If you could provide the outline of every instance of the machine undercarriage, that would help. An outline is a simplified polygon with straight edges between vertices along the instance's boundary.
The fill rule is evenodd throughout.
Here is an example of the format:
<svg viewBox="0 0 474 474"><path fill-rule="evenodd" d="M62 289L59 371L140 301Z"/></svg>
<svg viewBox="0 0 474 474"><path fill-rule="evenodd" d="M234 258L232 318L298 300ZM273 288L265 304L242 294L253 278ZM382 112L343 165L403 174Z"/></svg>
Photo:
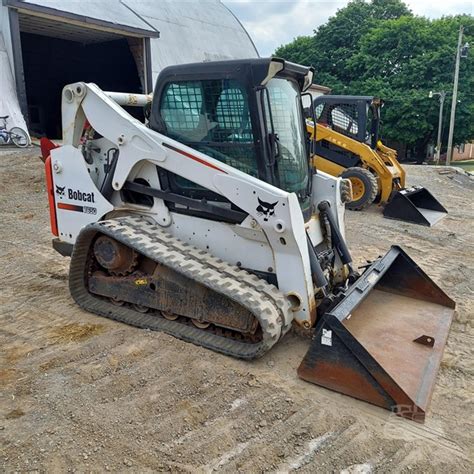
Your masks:
<svg viewBox="0 0 474 474"><path fill-rule="evenodd" d="M291 306L277 288L261 279L174 238L155 224L151 224L139 216L103 221L87 228L78 238L71 261L70 280L70 291L77 303L86 310L138 327L159 330L193 343L236 357L248 359L258 357L271 348L291 326L285 324Z"/></svg>

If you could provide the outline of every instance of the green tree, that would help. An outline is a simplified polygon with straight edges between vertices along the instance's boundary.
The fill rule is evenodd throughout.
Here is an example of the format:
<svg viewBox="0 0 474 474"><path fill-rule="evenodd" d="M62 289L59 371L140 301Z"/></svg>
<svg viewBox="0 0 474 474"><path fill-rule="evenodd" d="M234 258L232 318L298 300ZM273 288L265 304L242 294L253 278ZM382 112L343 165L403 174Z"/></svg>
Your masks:
<svg viewBox="0 0 474 474"><path fill-rule="evenodd" d="M311 37L303 37L277 50L276 54L294 62L298 56L305 59L304 63L316 66L315 81L332 88L335 94L373 95L385 98L386 104L382 117L383 121L382 133L384 138L404 143L411 147L422 157L428 143L434 141L437 131L439 105L438 100L428 98L429 90L451 92L458 32L461 24L465 27L465 40L473 44L474 18L470 15L462 15L434 20L413 16L400 0L374 0L370 2L355 0L342 9ZM458 103L454 141L458 144L474 139L474 50L469 57L461 61ZM445 106L443 144L447 142L450 101L448 96ZM304 46L306 50L305 57L301 51Z"/></svg>
<svg viewBox="0 0 474 474"><path fill-rule="evenodd" d="M312 64L317 67L318 77L318 83L327 85L337 89L343 88L351 79L351 72L347 67L347 62L358 50L358 44L360 40L368 31L382 20L398 18L402 15L411 15L410 11L401 0L375 0L368 2L361 0L353 0L346 7L339 9L337 13L315 31L313 36L304 36L297 38L291 43L277 49L275 55L296 62L300 59L304 59L303 64ZM306 52L301 51L306 48Z"/></svg>
<svg viewBox="0 0 474 474"><path fill-rule="evenodd" d="M452 91L453 71L459 26L463 24L467 31L474 31L474 17L466 15L455 17L448 17L431 21L422 17L404 17L384 22L372 29L360 40L358 52L348 62L348 66L355 78L350 84L349 89L351 93L369 94L378 95L385 98L387 105L384 115L384 135L389 138L406 143L414 147L418 155L423 155L426 145L436 138L439 102L428 98L429 91ZM473 139L474 102L473 85L474 62L472 58L462 59L460 71L459 92L454 141L458 144ZM447 143L448 123L448 115L445 121L443 142ZM450 104L449 99L445 110L449 114Z"/></svg>

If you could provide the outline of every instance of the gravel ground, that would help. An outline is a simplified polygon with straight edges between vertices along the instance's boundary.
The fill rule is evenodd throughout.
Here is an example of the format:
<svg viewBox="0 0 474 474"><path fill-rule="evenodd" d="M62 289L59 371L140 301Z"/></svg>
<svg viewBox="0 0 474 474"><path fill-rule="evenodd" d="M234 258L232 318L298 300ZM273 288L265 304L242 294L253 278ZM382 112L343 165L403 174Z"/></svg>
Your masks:
<svg viewBox="0 0 474 474"><path fill-rule="evenodd" d="M347 242L359 264L384 253L393 242L401 245L458 304L426 422L423 426L393 416L383 410L299 380L295 372L309 342L292 333L260 360L248 363L222 356L162 334L139 330L82 312L72 301L67 289L68 261L52 250L42 165L36 149L28 152L0 152L0 263L0 472L114 471L241 472L281 471L365 473L372 472L473 472L473 348L473 293L474 289L473 188L465 177L422 166L408 167L409 182L427 186L446 205L450 214L433 229L383 219L379 208L362 213L347 213Z"/></svg>

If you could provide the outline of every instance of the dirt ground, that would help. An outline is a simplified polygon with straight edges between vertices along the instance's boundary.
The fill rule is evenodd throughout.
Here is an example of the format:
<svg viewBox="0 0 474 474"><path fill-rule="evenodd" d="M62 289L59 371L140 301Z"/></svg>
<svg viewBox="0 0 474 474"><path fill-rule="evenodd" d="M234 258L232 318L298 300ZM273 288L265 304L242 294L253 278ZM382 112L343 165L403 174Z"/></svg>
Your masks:
<svg viewBox="0 0 474 474"><path fill-rule="evenodd" d="M136 329L83 312L71 301L67 285L69 260L52 251L42 165L37 149L27 152L0 153L0 471L100 472L104 471L245 472L280 471L365 473L372 472L474 472L473 361L474 225L473 188L456 180L460 178L423 166L409 167L409 182L427 186L449 208L449 215L433 229L383 219L377 207L365 213L348 213L346 220L349 245L359 265L384 253L394 242L401 245L457 303L457 309L425 425L402 420L383 410L297 379L296 369L307 348L308 341L292 333L260 360L251 363L235 360L158 333Z"/></svg>

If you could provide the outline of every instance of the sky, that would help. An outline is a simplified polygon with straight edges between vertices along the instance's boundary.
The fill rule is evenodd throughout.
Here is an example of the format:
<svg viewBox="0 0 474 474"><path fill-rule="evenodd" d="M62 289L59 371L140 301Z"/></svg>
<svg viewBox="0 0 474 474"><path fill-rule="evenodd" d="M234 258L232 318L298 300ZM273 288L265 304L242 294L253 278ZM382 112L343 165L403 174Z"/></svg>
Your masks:
<svg viewBox="0 0 474 474"><path fill-rule="evenodd" d="M348 0L335 0L331 1L311 0L221 0L226 4L242 23L252 38L261 56L270 56L276 48L291 41L297 36L306 35L311 35L316 27L326 22L330 16L334 15L337 10L347 5ZM474 0L404 0L414 14L434 18L449 15L464 13L474 14Z"/></svg>

